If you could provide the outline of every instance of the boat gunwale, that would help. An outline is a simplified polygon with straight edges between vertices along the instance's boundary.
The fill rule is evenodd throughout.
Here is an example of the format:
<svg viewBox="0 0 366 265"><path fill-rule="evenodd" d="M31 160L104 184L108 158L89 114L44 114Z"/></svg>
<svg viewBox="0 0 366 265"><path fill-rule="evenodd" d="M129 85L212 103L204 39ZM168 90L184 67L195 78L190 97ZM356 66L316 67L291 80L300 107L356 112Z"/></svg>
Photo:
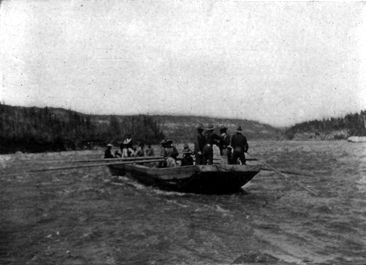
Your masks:
<svg viewBox="0 0 366 265"><path fill-rule="evenodd" d="M140 171L150 171L151 173L156 172L166 173L171 172L177 173L182 172L182 173L197 172L216 172L220 171L224 172L231 171L241 172L256 171L260 171L263 167L260 165L231 165L227 164L205 165L194 165L174 167L166 167L162 168L154 167L150 167L143 165L138 164L122 165L109 165L116 168L120 167L127 168L133 168Z"/></svg>

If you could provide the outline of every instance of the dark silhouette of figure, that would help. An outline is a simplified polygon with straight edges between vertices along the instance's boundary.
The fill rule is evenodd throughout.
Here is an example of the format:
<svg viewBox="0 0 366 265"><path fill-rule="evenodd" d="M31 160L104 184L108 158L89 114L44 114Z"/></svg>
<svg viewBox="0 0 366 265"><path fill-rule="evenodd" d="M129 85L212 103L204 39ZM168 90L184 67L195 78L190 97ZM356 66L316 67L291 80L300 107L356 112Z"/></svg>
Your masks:
<svg viewBox="0 0 366 265"><path fill-rule="evenodd" d="M112 153L112 144L108 144L107 147L106 151L105 149L104 158L106 159L111 158L115 158L113 154Z"/></svg>
<svg viewBox="0 0 366 265"><path fill-rule="evenodd" d="M203 150L203 164L213 165L213 145L219 145L220 141L220 137L214 133L214 126L210 124L206 130L205 137L205 144Z"/></svg>
<svg viewBox="0 0 366 265"><path fill-rule="evenodd" d="M224 126L220 128L220 146L219 144L220 152L221 156L227 156L227 161L229 165L231 163L232 153L232 149L230 145L231 140L230 136L227 132L227 127Z"/></svg>
<svg viewBox="0 0 366 265"><path fill-rule="evenodd" d="M243 135L242 134L242 129L240 125L237 129L236 134L233 135L231 139L231 145L233 149L232 162L234 164L236 164L238 159L240 159L240 161L242 164L246 164L245 156L244 153L247 152L249 147L247 141L246 137Z"/></svg>
<svg viewBox="0 0 366 265"><path fill-rule="evenodd" d="M203 134L204 129L203 128L200 124L197 129L197 139L195 144L194 149L196 164L199 165L203 164L203 149L205 145L205 138Z"/></svg>
<svg viewBox="0 0 366 265"><path fill-rule="evenodd" d="M184 147L183 152L182 150L183 155L182 162L181 166L186 166L193 165L194 159L193 161L192 152L189 148L188 144L185 144Z"/></svg>
<svg viewBox="0 0 366 265"><path fill-rule="evenodd" d="M177 165L176 161L179 154L175 146L172 145L173 141L171 140L167 140L166 143L164 150L164 157L166 157L167 167L173 167L177 166Z"/></svg>

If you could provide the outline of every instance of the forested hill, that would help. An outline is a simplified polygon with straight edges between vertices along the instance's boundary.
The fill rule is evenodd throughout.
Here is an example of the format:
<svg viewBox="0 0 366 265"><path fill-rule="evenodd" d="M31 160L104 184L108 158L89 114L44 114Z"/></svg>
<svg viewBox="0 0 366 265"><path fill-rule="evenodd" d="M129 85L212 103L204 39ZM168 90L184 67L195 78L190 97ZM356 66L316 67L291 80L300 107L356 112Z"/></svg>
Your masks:
<svg viewBox="0 0 366 265"><path fill-rule="evenodd" d="M285 134L288 139L322 139L326 140L337 139L345 139L351 136L366 136L366 110L359 113L349 114L343 117L331 118L320 120L315 120L299 123L293 126L286 130Z"/></svg>
<svg viewBox="0 0 366 265"><path fill-rule="evenodd" d="M224 119L204 117L184 116L144 115L90 115L60 108L19 107L0 104L0 153L6 153L18 151L27 152L57 151L73 149L91 148L95 146L102 146L109 142L119 145L126 133L131 133L134 139L139 142L150 143L158 143L164 138L170 138L177 142L193 141L197 125L201 123L205 126L211 123L217 128L222 125L226 125L231 133L238 124L243 127L244 132L249 139L259 138L266 139L272 139L279 138L281 134L279 130L267 125L252 121L246 120Z"/></svg>
<svg viewBox="0 0 366 265"><path fill-rule="evenodd" d="M152 117L144 115L128 116L107 116L89 115L59 108L17 107L0 104L0 153L8 153L16 151L29 152L56 151L90 148L97 146L103 146L107 143L111 143L118 144L126 133L131 133L137 141L156 143L163 139L164 135L159 125Z"/></svg>
<svg viewBox="0 0 366 265"><path fill-rule="evenodd" d="M232 134L240 124L243 130L243 134L249 139L280 139L282 134L280 130L269 125L250 120L240 119L235 119L219 118L199 116L180 116L163 115L154 117L159 123L163 129L164 133L167 137L181 141L194 140L196 133L196 129L199 124L206 126L210 124L214 125L216 129L216 133L218 133L220 126L225 125L228 129L228 133Z"/></svg>

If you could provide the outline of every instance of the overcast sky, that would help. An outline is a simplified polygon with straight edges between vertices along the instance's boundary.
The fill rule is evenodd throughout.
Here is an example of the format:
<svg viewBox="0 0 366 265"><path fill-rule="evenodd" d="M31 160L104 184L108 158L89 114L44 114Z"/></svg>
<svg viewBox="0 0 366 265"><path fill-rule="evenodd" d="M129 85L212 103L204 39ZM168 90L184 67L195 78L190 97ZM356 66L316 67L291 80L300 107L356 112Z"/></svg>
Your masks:
<svg viewBox="0 0 366 265"><path fill-rule="evenodd" d="M34 0L20 1L15 0L1 2L1 18L0 37L2 57L0 61L1 76L0 100L7 104L29 106L54 106L68 108L88 113L118 114L147 113L189 114L252 119L278 126L285 126L309 119L336 116L366 108L366 20L365 3L286 2L200 1L111 1L66 0L60 1Z"/></svg>

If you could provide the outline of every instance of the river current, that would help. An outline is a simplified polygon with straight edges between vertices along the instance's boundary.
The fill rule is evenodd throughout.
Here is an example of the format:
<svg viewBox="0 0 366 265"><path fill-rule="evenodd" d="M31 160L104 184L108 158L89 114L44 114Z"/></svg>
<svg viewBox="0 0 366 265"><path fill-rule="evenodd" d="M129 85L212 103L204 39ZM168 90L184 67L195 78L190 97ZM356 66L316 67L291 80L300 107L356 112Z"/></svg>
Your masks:
<svg viewBox="0 0 366 265"><path fill-rule="evenodd" d="M279 175L272 171L262 171L238 193L226 195L206 195L168 192L142 185L124 176L113 178L106 167L74 168L68 170L48 171L30 174L28 170L46 166L68 166L72 160L101 157L101 151L10 155L2 155L0 195L1 201L0 254L7 259L9 264L203 264L339 264L366 265L366 143L351 143L344 141L250 141L249 157L261 159L287 175Z"/></svg>
<svg viewBox="0 0 366 265"><path fill-rule="evenodd" d="M249 153L251 157L256 157L264 160L276 168L288 171L293 171L297 174L287 174L287 178L270 171L264 171L257 175L250 183L243 187L243 192L229 195L201 195L166 192L147 187L126 179L124 183L125 196L123 200L135 205L140 211L127 212L123 215L137 226L136 229L146 230L158 237L165 237L166 245L153 247L148 250L143 248L138 258L145 260L155 260L169 263L188 264L252 263L259 262L271 264L275 262L301 264L366 264L366 144L357 144L344 141L308 141L304 142L288 141L259 141L250 143Z"/></svg>

